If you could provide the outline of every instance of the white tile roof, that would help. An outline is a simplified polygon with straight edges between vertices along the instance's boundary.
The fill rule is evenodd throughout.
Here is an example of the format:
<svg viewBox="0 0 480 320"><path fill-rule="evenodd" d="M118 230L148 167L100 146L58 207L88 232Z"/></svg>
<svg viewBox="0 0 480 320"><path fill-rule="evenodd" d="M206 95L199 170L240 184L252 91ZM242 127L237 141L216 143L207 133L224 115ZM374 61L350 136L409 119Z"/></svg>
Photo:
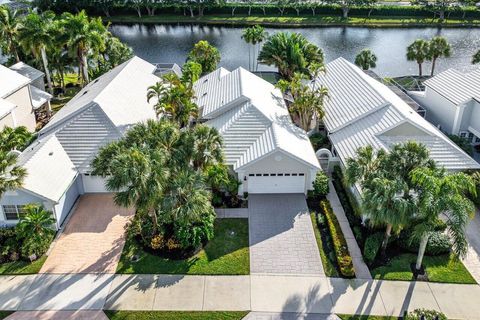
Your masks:
<svg viewBox="0 0 480 320"><path fill-rule="evenodd" d="M4 98L10 95L19 89L25 86L32 81L30 79L0 64L0 98Z"/></svg>
<svg viewBox="0 0 480 320"><path fill-rule="evenodd" d="M44 76L43 72L23 62L18 62L10 67L10 69L28 78L33 81L38 79L39 78Z"/></svg>
<svg viewBox="0 0 480 320"><path fill-rule="evenodd" d="M2 118L11 112L16 107L15 104L12 103L4 99L0 98L0 119ZM0 130L2 129L1 127Z"/></svg>
<svg viewBox="0 0 480 320"><path fill-rule="evenodd" d="M28 176L23 188L53 201L58 201L79 171L90 171L90 162L97 153L99 148L111 141L119 139L128 127L137 123L156 117L152 104L147 102L146 95L148 87L156 83L160 79L153 74L155 66L139 58L135 57L93 81L83 89L63 108L52 118L51 122L40 131L38 140L24 151L20 157L19 162L28 170Z"/></svg>
<svg viewBox="0 0 480 320"><path fill-rule="evenodd" d="M30 85L31 98L33 109L37 109L44 105L46 102L51 100L52 96L52 95L44 91L39 89L36 87L32 85Z"/></svg>
<svg viewBox="0 0 480 320"><path fill-rule="evenodd" d="M459 105L473 99L480 101L480 69L469 73L463 73L454 69L449 69L424 82L424 85L434 90L456 105Z"/></svg>
<svg viewBox="0 0 480 320"><path fill-rule="evenodd" d="M24 181L22 188L55 202L59 200L77 175L77 171L74 165L60 143L54 135L53 135L44 140L36 141L23 152L19 158L19 162L27 171L27 175Z"/></svg>
<svg viewBox="0 0 480 320"><path fill-rule="evenodd" d="M392 144L404 142L411 140L423 143L429 148L431 157L439 164L450 170L479 169L480 165L446 137L445 135L415 112L400 98L387 87L364 73L359 68L342 58L339 58L327 64L326 74L317 80L319 84L327 85L329 92L329 97L326 102L326 111L325 124L330 134L330 138L340 158L345 163L346 159L354 157L357 149L362 146L371 145L376 149L383 149L388 150ZM344 88L344 83L356 85L349 85L348 90ZM372 105L367 105L370 100ZM356 108L361 108L362 113Z"/></svg>
<svg viewBox="0 0 480 320"><path fill-rule="evenodd" d="M203 110L203 118L210 119L205 123L218 129L224 138L226 162L237 170L274 151L281 150L302 161L312 167L319 168L319 164L305 131L295 126L292 122L281 92L268 82L241 68L230 72L221 68L198 80L195 86L198 103Z"/></svg>

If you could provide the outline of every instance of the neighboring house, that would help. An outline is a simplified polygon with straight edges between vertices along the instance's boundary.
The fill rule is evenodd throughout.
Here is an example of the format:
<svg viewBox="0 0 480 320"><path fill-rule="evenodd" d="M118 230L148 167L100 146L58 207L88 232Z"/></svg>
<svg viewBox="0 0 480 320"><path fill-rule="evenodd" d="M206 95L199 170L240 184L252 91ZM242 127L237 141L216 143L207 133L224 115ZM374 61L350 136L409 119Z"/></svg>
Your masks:
<svg viewBox="0 0 480 320"><path fill-rule="evenodd" d="M222 67L198 80L194 86L202 120L208 125L217 128L223 137L225 145L224 150L227 164L237 175L242 184L238 193L305 193L312 188L312 183L320 166L305 131L294 125L291 119L280 90L261 78L242 68L238 68L231 72Z"/></svg>
<svg viewBox="0 0 480 320"><path fill-rule="evenodd" d="M152 103L148 103L146 97L148 87L158 82L159 78L152 73L156 70L155 66L137 57L134 57L88 84L68 103L52 117L50 121L39 133L39 138L19 156L18 163L27 169L27 175L22 188L5 193L0 200L0 223L13 224L17 222L24 205L30 203L41 203L48 210L53 211L56 221L56 227L60 227L80 195L86 193L98 193L107 192L102 178L91 175L90 163L100 148L109 142L120 138L128 128L137 123L156 118Z"/></svg>
<svg viewBox="0 0 480 320"><path fill-rule="evenodd" d="M414 111L388 87L369 76L357 67L343 58L339 58L326 65L326 73L317 79L317 85L325 85L329 90L329 97L325 102L325 114L324 123L332 143L331 154L327 149L319 152L328 155L331 162L338 162L344 166L348 158L355 157L356 151L359 147L370 145L377 150L382 149L389 150L393 145L411 140L424 144L429 149L431 158L439 165L451 171L457 171L471 169L479 169L480 165L450 140L438 129Z"/></svg>
<svg viewBox="0 0 480 320"><path fill-rule="evenodd" d="M36 127L36 123L35 110L42 108L50 109L50 99L53 97L48 93L44 91L43 77L43 73L21 62L15 65L10 69L0 65L0 131L4 126L12 127L25 126L31 131L35 131Z"/></svg>
<svg viewBox="0 0 480 320"><path fill-rule="evenodd" d="M425 91L421 92L409 92L410 95L427 109L427 120L448 134L458 135L467 139L473 144L480 144L480 69L469 73L462 73L454 69L450 69L435 76L424 82Z"/></svg>

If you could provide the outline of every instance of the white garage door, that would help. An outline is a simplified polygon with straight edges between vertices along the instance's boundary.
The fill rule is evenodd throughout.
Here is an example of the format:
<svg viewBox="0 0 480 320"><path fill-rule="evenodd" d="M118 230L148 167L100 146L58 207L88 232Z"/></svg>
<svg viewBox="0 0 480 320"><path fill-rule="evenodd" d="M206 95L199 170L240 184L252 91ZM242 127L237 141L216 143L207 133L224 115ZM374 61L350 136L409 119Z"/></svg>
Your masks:
<svg viewBox="0 0 480 320"><path fill-rule="evenodd" d="M85 194L86 193L105 193L110 191L106 190L104 178L98 176L88 175L83 175L82 177L84 189Z"/></svg>
<svg viewBox="0 0 480 320"><path fill-rule="evenodd" d="M248 178L248 192L251 193L305 193L305 174L250 174Z"/></svg>

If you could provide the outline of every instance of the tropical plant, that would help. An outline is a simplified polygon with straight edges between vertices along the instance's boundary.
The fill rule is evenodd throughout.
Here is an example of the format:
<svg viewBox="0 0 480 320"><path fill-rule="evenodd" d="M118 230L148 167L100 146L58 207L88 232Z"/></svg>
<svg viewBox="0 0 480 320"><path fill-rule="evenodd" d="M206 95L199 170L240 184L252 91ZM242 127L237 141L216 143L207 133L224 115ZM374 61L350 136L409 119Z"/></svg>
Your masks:
<svg viewBox="0 0 480 320"><path fill-rule="evenodd" d="M47 49L52 48L55 44L55 34L57 31L55 28L56 24L54 22L55 15L51 12L47 12L42 14L30 13L22 19L22 21L18 30L19 40L26 53L30 51L35 59L39 60L41 59L46 76L48 88L51 94L53 91L53 87L50 72L48 65Z"/></svg>
<svg viewBox="0 0 480 320"><path fill-rule="evenodd" d="M215 128L205 125L196 125L192 131L193 142L192 153L192 163L195 170L203 171L206 167L223 163L223 138Z"/></svg>
<svg viewBox="0 0 480 320"><path fill-rule="evenodd" d="M0 196L7 191L16 189L22 186L24 180L27 174L26 169L16 164L18 156L16 153L10 151L0 150Z"/></svg>
<svg viewBox="0 0 480 320"><path fill-rule="evenodd" d="M375 68L376 66L377 58L375 54L369 49L364 49L356 56L355 60L355 64L360 67L364 70L368 70L371 68Z"/></svg>
<svg viewBox="0 0 480 320"><path fill-rule="evenodd" d="M181 82L191 87L193 87L193 85L200 77L202 73L202 66L198 63L194 61L188 61L183 65L182 70Z"/></svg>
<svg viewBox="0 0 480 320"><path fill-rule="evenodd" d="M27 258L33 255L38 257L44 254L53 238L55 232L54 230L55 220L51 211L46 211L41 205L35 204L28 204L23 209L23 214L20 218L20 220L16 227L17 233L19 238L24 239L21 248L22 256Z"/></svg>
<svg viewBox="0 0 480 320"><path fill-rule="evenodd" d="M67 48L70 50L71 54L77 58L79 69L81 72L84 86L89 82L88 63L88 56L97 56L100 52L105 50L105 40L107 37L107 30L100 17L96 18L89 18L84 10L75 15L68 13L63 14L61 22L62 30L66 35L67 38L66 43Z"/></svg>
<svg viewBox="0 0 480 320"><path fill-rule="evenodd" d="M434 75L434 71L436 64L437 59L441 57L450 57L451 53L451 47L450 45L444 37L438 37L438 36L433 38L433 39L429 41L429 58L432 62L431 75L432 77Z"/></svg>
<svg viewBox="0 0 480 320"><path fill-rule="evenodd" d="M415 309L415 310L405 315L404 320L420 320L418 319L427 320L448 320L447 316L443 313L439 311L435 310L419 309Z"/></svg>
<svg viewBox="0 0 480 320"><path fill-rule="evenodd" d="M93 61L92 66L89 70L89 76L92 78L96 78L107 72L112 69L124 62L133 57L133 51L130 47L123 43L117 38L112 36L113 35L108 34L105 39L105 50L100 53Z"/></svg>
<svg viewBox="0 0 480 320"><path fill-rule="evenodd" d="M316 197L325 197L329 192L329 179L327 175L322 171L324 170L320 170L316 175L316 177L312 185L313 187L313 195Z"/></svg>
<svg viewBox="0 0 480 320"><path fill-rule="evenodd" d="M7 152L13 150L17 150L21 151L29 144L33 137L33 135L29 132L27 128L23 126L20 126L15 128L8 127L4 127L4 128L0 133L0 151L4 151Z"/></svg>
<svg viewBox="0 0 480 320"><path fill-rule="evenodd" d="M241 37L247 44L249 48L248 55L249 53L249 64L248 68L251 72L253 70L252 63L252 48L251 44L253 44L253 39L254 27L248 27L242 31L242 35Z"/></svg>
<svg viewBox="0 0 480 320"><path fill-rule="evenodd" d="M14 57L17 62L20 62L19 49L18 35L18 31L20 23L20 19L19 14L8 6L4 5L0 5L0 47L4 53L8 54Z"/></svg>
<svg viewBox="0 0 480 320"><path fill-rule="evenodd" d="M292 80L295 73L301 73L309 76L309 68L311 64L318 63L323 64L324 58L322 50L310 42L302 35L298 33L279 32L269 37L266 41L258 57L258 61L263 64L276 66L282 78L288 81Z"/></svg>
<svg viewBox="0 0 480 320"><path fill-rule="evenodd" d="M202 66L202 70L203 74L211 72L215 70L221 58L220 54L217 48L213 46L206 40L201 40L195 44L193 48L188 55L187 61L193 61L198 63Z"/></svg>
<svg viewBox="0 0 480 320"><path fill-rule="evenodd" d="M181 127L187 126L192 118L196 118L198 114L198 107L193 100L194 96L193 88L190 82L186 84L174 73L169 73L162 76L159 82L149 87L147 93L147 101L149 102L155 97L155 101L154 108L158 117L164 117L173 121Z"/></svg>
<svg viewBox="0 0 480 320"><path fill-rule="evenodd" d="M418 206L417 218L420 222L413 227L413 237L420 239L420 243L416 266L417 271L421 269L424 253L431 233L435 231L436 223L442 217L446 217L447 231L452 240L452 249L454 253L461 257L466 255L468 246L466 238L466 228L470 218L472 218L474 213L474 205L466 196L467 192L473 195L476 195L475 184L471 177L463 173L447 173L445 169L417 168L411 172L412 180L416 185L419 199Z"/></svg>
<svg viewBox="0 0 480 320"><path fill-rule="evenodd" d="M473 55L472 60L472 64L479 64L480 62L480 50L478 51Z"/></svg>
<svg viewBox="0 0 480 320"><path fill-rule="evenodd" d="M417 39L411 44L407 47L407 60L410 61L414 61L418 64L419 72L419 76L422 76L422 65L425 61L430 59L430 49L429 42L425 40L419 39Z"/></svg>

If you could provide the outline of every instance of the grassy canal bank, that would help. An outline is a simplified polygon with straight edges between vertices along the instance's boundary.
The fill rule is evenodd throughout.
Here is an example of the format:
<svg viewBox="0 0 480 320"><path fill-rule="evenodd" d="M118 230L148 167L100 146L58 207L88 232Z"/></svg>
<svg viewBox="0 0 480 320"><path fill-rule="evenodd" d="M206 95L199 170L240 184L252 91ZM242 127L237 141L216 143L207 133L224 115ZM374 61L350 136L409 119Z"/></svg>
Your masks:
<svg viewBox="0 0 480 320"><path fill-rule="evenodd" d="M400 16L378 17L350 17L346 19L336 16L323 15L309 16L295 16L253 15L249 16L245 15L237 15L233 16L226 14L207 15L202 17L194 17L170 14L162 14L153 16L119 15L108 17L103 20L113 23L124 24L142 23L140 24L185 24L218 25L247 26L258 24L274 27L336 27L340 26L373 27L384 28L391 27L480 27L480 19L450 19L442 21L435 19L423 17L404 17Z"/></svg>

